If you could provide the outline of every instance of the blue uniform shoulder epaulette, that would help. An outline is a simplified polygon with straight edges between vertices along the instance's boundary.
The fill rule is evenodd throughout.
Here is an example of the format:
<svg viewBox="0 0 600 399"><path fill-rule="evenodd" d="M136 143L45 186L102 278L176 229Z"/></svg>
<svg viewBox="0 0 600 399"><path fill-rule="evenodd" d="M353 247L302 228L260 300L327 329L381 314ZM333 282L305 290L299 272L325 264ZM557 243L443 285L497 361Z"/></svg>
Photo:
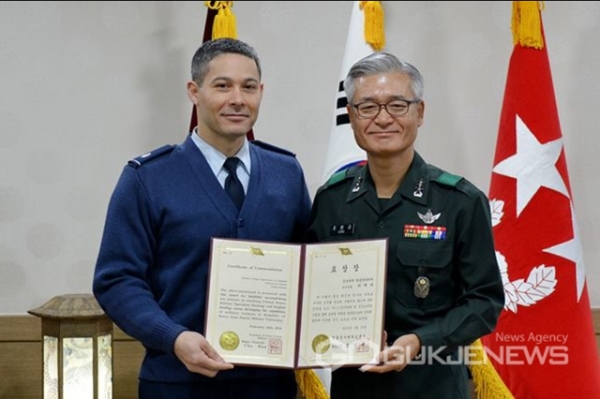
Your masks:
<svg viewBox="0 0 600 399"><path fill-rule="evenodd" d="M165 145L161 147L152 151L139 156L133 159L128 161L128 165L129 164L135 167L138 167L147 162L151 160L166 154L172 151L175 147L175 145Z"/></svg>
<svg viewBox="0 0 600 399"><path fill-rule="evenodd" d="M253 140L249 142L262 148L267 150L272 151L291 156L296 157L296 154L290 151L262 141L257 140Z"/></svg>

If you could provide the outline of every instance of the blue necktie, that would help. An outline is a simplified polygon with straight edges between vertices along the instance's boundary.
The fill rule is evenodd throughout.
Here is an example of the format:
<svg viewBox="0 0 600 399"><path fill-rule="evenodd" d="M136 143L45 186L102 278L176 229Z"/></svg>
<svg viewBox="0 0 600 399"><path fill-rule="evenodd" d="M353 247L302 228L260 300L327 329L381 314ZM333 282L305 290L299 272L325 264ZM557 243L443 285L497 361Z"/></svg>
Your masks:
<svg viewBox="0 0 600 399"><path fill-rule="evenodd" d="M236 157L230 157L225 160L224 167L228 171L228 176L225 181L225 190L236 206L240 210L245 199L245 195L243 186L239 180L236 172L237 166L240 161L240 159Z"/></svg>

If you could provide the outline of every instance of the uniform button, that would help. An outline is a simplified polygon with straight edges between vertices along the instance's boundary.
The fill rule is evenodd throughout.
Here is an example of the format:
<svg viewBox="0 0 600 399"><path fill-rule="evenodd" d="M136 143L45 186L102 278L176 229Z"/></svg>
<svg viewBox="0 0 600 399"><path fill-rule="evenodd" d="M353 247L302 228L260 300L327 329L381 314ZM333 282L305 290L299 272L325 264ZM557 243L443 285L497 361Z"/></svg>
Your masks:
<svg viewBox="0 0 600 399"><path fill-rule="evenodd" d="M379 222L378 225L379 229L383 229L385 227L385 223L383 222Z"/></svg>

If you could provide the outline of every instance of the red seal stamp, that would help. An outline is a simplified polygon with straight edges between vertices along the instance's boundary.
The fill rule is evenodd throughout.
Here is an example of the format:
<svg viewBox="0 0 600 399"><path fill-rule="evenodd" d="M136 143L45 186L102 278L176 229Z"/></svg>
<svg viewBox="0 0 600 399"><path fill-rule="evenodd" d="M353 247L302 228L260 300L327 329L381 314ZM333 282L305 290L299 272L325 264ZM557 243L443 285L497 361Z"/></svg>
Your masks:
<svg viewBox="0 0 600 399"><path fill-rule="evenodd" d="M369 340L364 337L354 342L354 347L355 353L365 353L369 352L370 347L369 343L371 342Z"/></svg>
<svg viewBox="0 0 600 399"><path fill-rule="evenodd" d="M282 354L282 340L278 338L270 338L268 341L268 354L278 354L276 355Z"/></svg>

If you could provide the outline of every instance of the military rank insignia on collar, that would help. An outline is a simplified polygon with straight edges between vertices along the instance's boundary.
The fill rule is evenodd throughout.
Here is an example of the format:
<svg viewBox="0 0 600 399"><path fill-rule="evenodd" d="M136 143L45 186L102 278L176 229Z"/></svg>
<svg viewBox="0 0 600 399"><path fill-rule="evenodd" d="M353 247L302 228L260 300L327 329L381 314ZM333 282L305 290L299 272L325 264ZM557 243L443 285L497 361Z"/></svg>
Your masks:
<svg viewBox="0 0 600 399"><path fill-rule="evenodd" d="M423 190L422 192L423 186L423 179L420 179L418 185L413 193L413 196L419 198L421 198L423 195Z"/></svg>
<svg viewBox="0 0 600 399"><path fill-rule="evenodd" d="M444 240L446 237L446 227L435 226L415 225L404 225L404 237L407 238L423 239L434 240Z"/></svg>
<svg viewBox="0 0 600 399"><path fill-rule="evenodd" d="M355 184L352 190L353 193L358 192L360 190L362 182L362 176L358 176L356 180Z"/></svg>
<svg viewBox="0 0 600 399"><path fill-rule="evenodd" d="M330 232L330 236L338 236L353 235L355 231L355 223L347 223L345 224L337 224L331 225Z"/></svg>

